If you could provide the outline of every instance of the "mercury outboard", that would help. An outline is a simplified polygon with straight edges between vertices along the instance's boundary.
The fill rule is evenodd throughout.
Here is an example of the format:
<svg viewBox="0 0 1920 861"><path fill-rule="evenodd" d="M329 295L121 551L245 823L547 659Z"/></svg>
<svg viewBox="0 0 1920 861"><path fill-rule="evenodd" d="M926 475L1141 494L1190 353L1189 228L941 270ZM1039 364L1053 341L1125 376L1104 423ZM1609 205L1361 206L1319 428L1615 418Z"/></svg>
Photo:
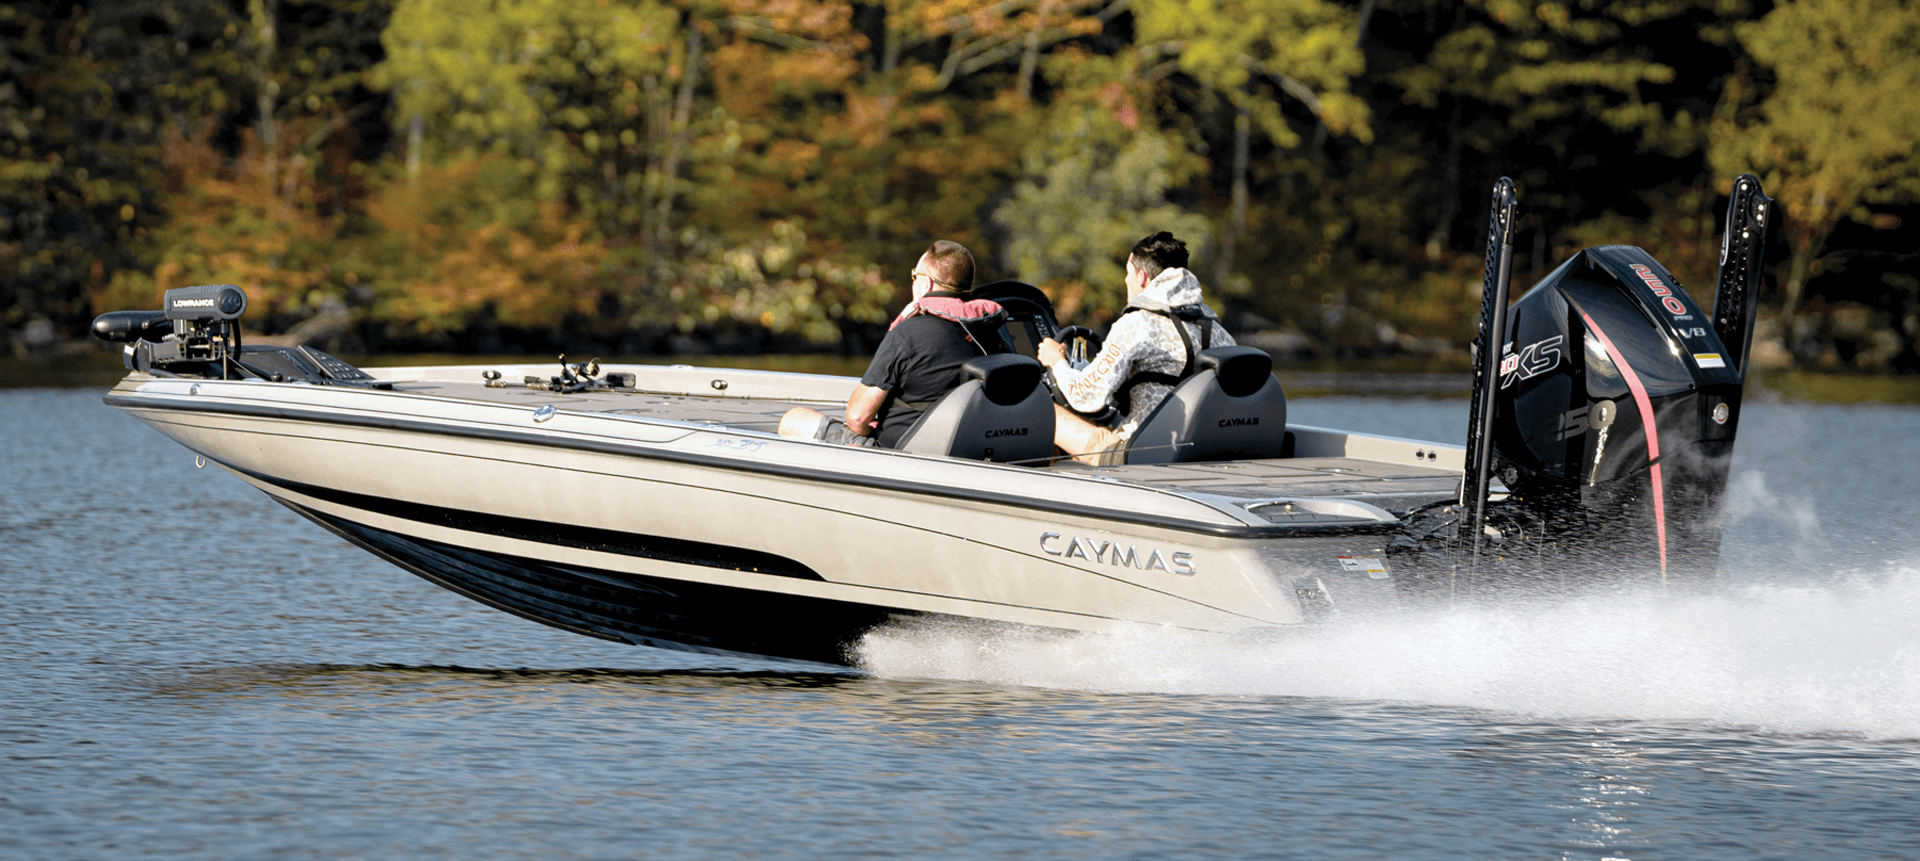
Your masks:
<svg viewBox="0 0 1920 861"><path fill-rule="evenodd" d="M1616 245L1582 249L1506 308L1513 202L1512 185L1504 178L1496 189L1466 469L1460 499L1411 518L1411 531L1394 553L1423 574L1404 582L1421 589L1444 587L1452 593L1602 582L1647 582L1683 588L1717 581L1721 509L1738 422L1770 203L1754 177L1742 175L1734 184L1713 315L1703 313L1667 269L1641 248ZM1483 348L1488 331L1502 332L1497 359Z"/></svg>

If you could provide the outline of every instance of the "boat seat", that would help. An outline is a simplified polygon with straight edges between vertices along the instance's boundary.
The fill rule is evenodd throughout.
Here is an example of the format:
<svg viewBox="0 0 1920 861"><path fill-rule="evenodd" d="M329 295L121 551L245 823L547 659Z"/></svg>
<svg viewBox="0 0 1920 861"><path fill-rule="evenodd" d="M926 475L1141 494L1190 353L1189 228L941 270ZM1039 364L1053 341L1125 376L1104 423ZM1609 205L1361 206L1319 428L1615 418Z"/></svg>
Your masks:
<svg viewBox="0 0 1920 861"><path fill-rule="evenodd" d="M1196 357L1198 371L1175 386L1173 392L1144 420L1130 442L1126 463L1132 464L1227 460L1282 457L1286 434L1286 401L1281 386L1273 375L1270 355L1258 349L1242 345L1205 350Z"/></svg>
<svg viewBox="0 0 1920 861"><path fill-rule="evenodd" d="M1040 383L1045 370L1036 360L1015 353L977 357L962 365L965 382L935 401L894 447L903 451L1000 462L1036 460L1043 464L1053 454L1054 414L1049 391Z"/></svg>

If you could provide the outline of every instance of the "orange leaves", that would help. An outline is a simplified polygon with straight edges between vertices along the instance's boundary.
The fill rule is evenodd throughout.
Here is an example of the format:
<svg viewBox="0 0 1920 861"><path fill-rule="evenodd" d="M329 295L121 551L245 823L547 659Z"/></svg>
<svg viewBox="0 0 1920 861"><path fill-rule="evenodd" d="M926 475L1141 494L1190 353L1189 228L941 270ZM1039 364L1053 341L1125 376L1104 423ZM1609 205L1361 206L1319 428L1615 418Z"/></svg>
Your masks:
<svg viewBox="0 0 1920 861"><path fill-rule="evenodd" d="M1140 121L1138 110L1130 93L1120 82L1112 82L1101 88L1097 97L1100 103L1113 112L1114 119L1128 131L1139 131Z"/></svg>
<svg viewBox="0 0 1920 861"><path fill-rule="evenodd" d="M593 279L605 249L581 241L586 225L567 221L559 203L541 204L539 220L525 232L498 221L465 233L459 246L447 251L425 271L405 279L399 296L387 306L395 321L419 325L466 319L485 313L505 324L530 327L558 324L570 313L591 313L596 300Z"/></svg>
<svg viewBox="0 0 1920 861"><path fill-rule="evenodd" d="M709 57L716 98L720 106L730 115L740 117L757 117L769 112L774 99L775 80L760 72L767 64L767 56L772 52L766 46L749 42L734 42L714 47Z"/></svg>
<svg viewBox="0 0 1920 861"><path fill-rule="evenodd" d="M737 43L715 52L713 59L715 75L737 79L763 77L767 90L803 91L844 86L860 69L856 55L867 49L867 38L852 26L851 6L814 0L729 0L724 4L728 14L721 26L757 44L762 50L749 50Z"/></svg>
<svg viewBox="0 0 1920 861"><path fill-rule="evenodd" d="M310 292L330 279L324 246L334 230L334 222L313 209L313 182L303 158L280 163L250 148L228 165L209 142L209 128L189 136L171 128L161 139L163 188L169 193L168 225L154 234L149 251L156 264L151 273L125 270L89 297L95 308L154 307L164 290L204 283L232 283L244 286L251 301L248 318L254 320L304 305Z"/></svg>
<svg viewBox="0 0 1920 861"><path fill-rule="evenodd" d="M1088 35L1099 32L1102 23L1094 16L1112 5L1111 0L929 0L909 9L907 16L917 28L930 37L954 36L976 39L995 39L1058 27L1066 35Z"/></svg>
<svg viewBox="0 0 1920 861"><path fill-rule="evenodd" d="M452 225L444 223L450 215L435 203L443 203L462 189L472 187L478 174L492 159L473 158L442 165L423 166L419 174L407 182L393 182L366 203L366 213L380 224L384 232L400 237L406 237L411 245L422 248L436 244Z"/></svg>
<svg viewBox="0 0 1920 861"><path fill-rule="evenodd" d="M605 287L599 273L609 251L603 243L591 237L591 226L558 201L527 202L523 187L513 196L520 174L513 163L491 155L424 168L414 182L393 181L368 204L367 213L380 227L359 242L361 262L379 294L374 316L423 333L484 322L526 327L555 326L572 314L591 313Z"/></svg>
<svg viewBox="0 0 1920 861"><path fill-rule="evenodd" d="M767 160L793 182L802 182L808 177L821 154L821 146L816 143L791 139L781 139L773 142L767 153Z"/></svg>
<svg viewBox="0 0 1920 861"><path fill-rule="evenodd" d="M825 42L842 44L852 51L862 50L866 47L865 40L851 25L851 7L845 4L819 2L815 0L726 0L725 7L733 19L751 21L765 26L772 31Z"/></svg>
<svg viewBox="0 0 1920 861"><path fill-rule="evenodd" d="M953 117L951 109L942 103L914 104L894 93L888 92L874 94L851 90L845 94L841 111L821 117L818 126L821 140L831 140L836 146L848 146L862 150L873 150L884 146L897 131L919 125L936 125Z"/></svg>
<svg viewBox="0 0 1920 861"><path fill-rule="evenodd" d="M820 50L807 50L781 55L781 59L772 64L772 70L778 79L788 87L797 87L805 89L822 88L837 88L845 85L858 72L858 65L852 58L839 52Z"/></svg>

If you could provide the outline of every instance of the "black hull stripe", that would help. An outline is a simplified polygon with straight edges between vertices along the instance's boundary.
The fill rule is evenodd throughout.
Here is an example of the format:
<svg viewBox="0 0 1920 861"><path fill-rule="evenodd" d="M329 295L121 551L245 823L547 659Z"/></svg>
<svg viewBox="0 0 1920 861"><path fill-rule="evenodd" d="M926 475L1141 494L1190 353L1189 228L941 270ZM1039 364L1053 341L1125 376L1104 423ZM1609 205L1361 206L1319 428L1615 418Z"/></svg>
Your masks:
<svg viewBox="0 0 1920 861"><path fill-rule="evenodd" d="M121 409L223 414L281 419L327 425L365 427L451 437L470 438L617 455L825 483L840 487L860 487L1013 507L1036 514L1049 513L1229 538L1278 538L1287 536L1380 534L1400 530L1400 523L1353 525L1292 524L1280 525L1218 524L1147 514L1125 509L1090 506L1022 496L963 486L932 484L787 465L732 460L618 440L574 438L502 427L460 427L389 415L327 413L294 407L219 402L207 397L190 403L157 396L132 396L109 393L104 403ZM1172 493L1159 488L1137 488L1160 493Z"/></svg>
<svg viewBox="0 0 1920 861"><path fill-rule="evenodd" d="M224 464L230 469L279 488L344 506L420 523L537 543L706 567L825 582L825 578L806 565L787 557L751 549L675 538L609 530L433 506L293 482Z"/></svg>
<svg viewBox="0 0 1920 861"><path fill-rule="evenodd" d="M479 551L377 529L281 500L284 504L344 538L440 586L506 612L567 631L603 639L685 651L777 657L844 665L853 663L849 650L865 632L894 620L937 615L821 598L637 575Z"/></svg>
<svg viewBox="0 0 1920 861"><path fill-rule="evenodd" d="M834 583L798 561L757 550L676 539L625 533L442 508L284 481L223 463L226 468L279 488L331 502L357 511L383 514L398 519L553 546L589 550L709 568L786 577L825 583ZM290 508L360 546L412 570L410 564L355 537L359 529L387 532L361 523L353 531L337 525L354 521L317 512L295 501L269 493L268 497ZM1221 610L1187 596L1119 578L1096 568L1092 573L1142 590ZM631 573L593 574L600 569L569 568L575 576L611 578L615 588L630 588ZM1042 610L1096 619L1115 617L1070 610L1045 608L1021 603L991 602L1005 607ZM438 547L451 545L411 536L407 539ZM446 587L475 598L470 592L429 576ZM686 582L676 578L658 578L649 582L680 584ZM503 557L510 555L465 549L461 552ZM939 597L938 593L909 590L886 590ZM947 615L911 610L916 615ZM502 609L518 610L481 599ZM1051 564L1075 567L1055 560Z"/></svg>

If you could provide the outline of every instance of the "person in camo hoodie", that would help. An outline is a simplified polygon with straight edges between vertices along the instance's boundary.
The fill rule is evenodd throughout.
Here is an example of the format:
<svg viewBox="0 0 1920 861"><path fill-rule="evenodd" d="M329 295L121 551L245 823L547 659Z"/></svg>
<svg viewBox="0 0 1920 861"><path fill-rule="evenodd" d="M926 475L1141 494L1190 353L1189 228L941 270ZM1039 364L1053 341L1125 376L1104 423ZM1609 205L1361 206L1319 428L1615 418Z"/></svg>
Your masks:
<svg viewBox="0 0 1920 861"><path fill-rule="evenodd" d="M1189 269L1187 244L1164 231L1145 237L1133 246L1126 262L1127 307L1111 327L1098 354L1083 368L1076 369L1066 360L1064 344L1052 339L1043 340L1037 351L1066 407L1056 404L1055 446L1079 461L1093 465L1117 465L1125 462L1127 445L1137 428L1173 390L1173 385L1192 372L1198 351L1236 343L1204 301L1199 281Z"/></svg>

